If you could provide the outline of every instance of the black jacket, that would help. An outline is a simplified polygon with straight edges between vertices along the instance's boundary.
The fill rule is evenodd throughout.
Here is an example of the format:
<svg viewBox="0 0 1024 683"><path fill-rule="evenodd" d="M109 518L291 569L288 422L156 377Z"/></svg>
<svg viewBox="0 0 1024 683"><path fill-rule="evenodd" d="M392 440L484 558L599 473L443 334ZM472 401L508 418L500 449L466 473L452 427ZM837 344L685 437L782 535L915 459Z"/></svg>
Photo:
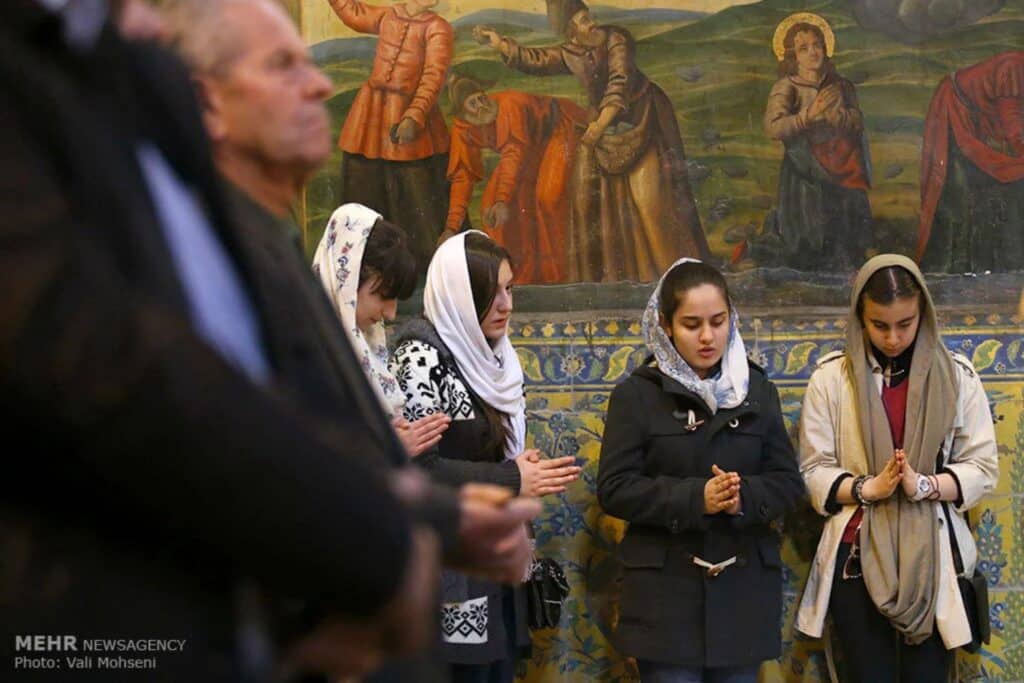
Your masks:
<svg viewBox="0 0 1024 683"><path fill-rule="evenodd" d="M597 493L603 510L630 523L619 552L625 569L616 644L626 656L690 666L715 667L751 664L780 655L782 569L779 534L772 523L793 507L805 492L794 451L784 426L777 390L761 369L751 363L749 393L740 407L720 410L713 416L700 398L652 366L642 366L613 391L610 399L599 466ZM713 464L741 475L742 516L704 514L704 488ZM713 579L693 563L694 556L715 564L736 555L738 561ZM685 429L690 409L700 425L691 431Z"/></svg>
<svg viewBox="0 0 1024 683"><path fill-rule="evenodd" d="M403 457L383 418L367 407L368 387L347 382L362 375L339 327L338 346L326 346L321 331L288 312L288 307L307 309L323 304L285 285L300 266L293 260L272 273L265 264L286 252L246 243L217 180L187 73L179 62L155 47L124 44L108 25L95 49L75 54L64 45L57 22L33 0L9 0L0 6L0 328L0 437L6 445L0 482L0 656L13 662L14 634L72 634L85 637L186 638L184 655L162 657L149 680L234 680L234 588L243 577L253 577L271 595L354 616L372 614L394 593L408 554L409 519L385 486L385 468ZM274 384L261 391L197 336L135 152L141 139L157 147L181 179L194 189L250 294L274 372ZM446 522L454 529L454 499ZM353 549L353 538L373 539ZM111 672L92 672L107 681Z"/></svg>

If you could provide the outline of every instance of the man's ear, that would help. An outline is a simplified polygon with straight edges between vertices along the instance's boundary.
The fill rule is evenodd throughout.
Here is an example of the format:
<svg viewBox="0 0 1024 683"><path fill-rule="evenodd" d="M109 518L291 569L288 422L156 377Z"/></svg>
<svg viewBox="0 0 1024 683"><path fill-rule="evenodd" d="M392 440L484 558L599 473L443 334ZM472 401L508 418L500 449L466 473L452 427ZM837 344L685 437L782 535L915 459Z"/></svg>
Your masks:
<svg viewBox="0 0 1024 683"><path fill-rule="evenodd" d="M222 108L222 100L218 88L209 79L202 76L194 76L191 81L200 107L205 127L208 135L213 142L223 139L226 134L226 127L221 116Z"/></svg>

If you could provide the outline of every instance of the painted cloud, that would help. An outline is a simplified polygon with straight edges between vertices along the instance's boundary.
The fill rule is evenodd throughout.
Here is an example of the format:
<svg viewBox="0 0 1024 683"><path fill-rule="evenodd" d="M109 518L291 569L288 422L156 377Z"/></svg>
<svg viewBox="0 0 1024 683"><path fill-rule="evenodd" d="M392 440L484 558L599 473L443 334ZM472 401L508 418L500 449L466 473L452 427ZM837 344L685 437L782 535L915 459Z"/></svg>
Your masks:
<svg viewBox="0 0 1024 683"><path fill-rule="evenodd" d="M865 28L881 31L902 42L917 43L932 37L954 31L999 11L1005 5L1005 0L849 0L857 20Z"/></svg>

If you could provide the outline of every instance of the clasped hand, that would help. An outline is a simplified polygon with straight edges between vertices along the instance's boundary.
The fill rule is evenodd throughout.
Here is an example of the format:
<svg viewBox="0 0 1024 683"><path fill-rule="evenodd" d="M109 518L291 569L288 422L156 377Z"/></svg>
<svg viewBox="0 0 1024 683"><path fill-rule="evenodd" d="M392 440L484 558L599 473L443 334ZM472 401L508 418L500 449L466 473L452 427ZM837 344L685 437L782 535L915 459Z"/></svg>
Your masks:
<svg viewBox="0 0 1024 683"><path fill-rule="evenodd" d="M909 470L909 466L906 462L905 452L901 449L897 449L881 471L863 483L862 494L867 501L874 502L887 499L894 493L896 488L905 477L905 471ZM916 489L916 473L913 473L914 488Z"/></svg>
<svg viewBox="0 0 1024 683"><path fill-rule="evenodd" d="M722 512L733 515L738 515L742 509L740 486L741 479L738 473L724 471L715 464L711 469L713 476L707 480L704 489L704 508L705 514L715 514Z"/></svg>
<svg viewBox="0 0 1024 683"><path fill-rule="evenodd" d="M542 454L537 449L528 449L516 457L515 461L520 472L520 495L533 497L537 497L564 492L568 484L579 478L582 468L575 465L575 458L571 456L550 459L542 458Z"/></svg>

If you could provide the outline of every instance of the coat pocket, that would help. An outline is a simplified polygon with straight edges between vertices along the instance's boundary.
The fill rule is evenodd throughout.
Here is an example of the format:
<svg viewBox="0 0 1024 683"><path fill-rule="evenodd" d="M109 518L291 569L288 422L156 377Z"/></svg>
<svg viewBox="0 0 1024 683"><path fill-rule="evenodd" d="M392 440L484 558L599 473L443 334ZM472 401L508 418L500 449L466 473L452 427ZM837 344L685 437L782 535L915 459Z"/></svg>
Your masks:
<svg viewBox="0 0 1024 683"><path fill-rule="evenodd" d="M623 573L619 606L619 636L632 633L635 638L638 628L640 633L647 633L658 627L667 592L664 570L668 553L667 543L650 536L627 536L619 547L619 556L623 564Z"/></svg>
<svg viewBox="0 0 1024 683"><path fill-rule="evenodd" d="M624 566L628 569L660 569L665 566L668 550L667 544L657 539L643 536L631 536L627 535L619 547L619 556Z"/></svg>

